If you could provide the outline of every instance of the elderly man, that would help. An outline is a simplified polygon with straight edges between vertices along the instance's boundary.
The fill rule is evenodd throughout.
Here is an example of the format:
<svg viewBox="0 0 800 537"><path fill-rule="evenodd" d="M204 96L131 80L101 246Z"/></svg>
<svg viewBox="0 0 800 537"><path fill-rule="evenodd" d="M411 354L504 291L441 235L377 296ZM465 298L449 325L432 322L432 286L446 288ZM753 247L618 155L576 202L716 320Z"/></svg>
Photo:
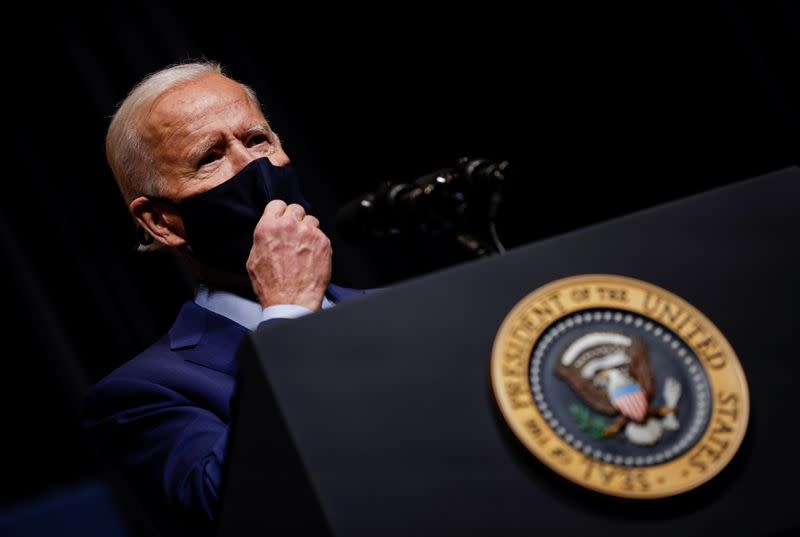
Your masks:
<svg viewBox="0 0 800 537"><path fill-rule="evenodd" d="M247 331L277 319L293 318L364 293L331 285L331 247L316 218L309 214L287 155L263 114L253 90L225 76L217 64L207 62L172 66L147 77L132 90L112 119L105 143L108 161L133 216L147 238L141 249L172 248L179 252L201 285L194 300L185 303L170 331L150 347L97 384L85 400L85 426L122 467L167 533L203 534L211 530L220 494L221 473L225 456L236 372L235 352Z"/></svg>

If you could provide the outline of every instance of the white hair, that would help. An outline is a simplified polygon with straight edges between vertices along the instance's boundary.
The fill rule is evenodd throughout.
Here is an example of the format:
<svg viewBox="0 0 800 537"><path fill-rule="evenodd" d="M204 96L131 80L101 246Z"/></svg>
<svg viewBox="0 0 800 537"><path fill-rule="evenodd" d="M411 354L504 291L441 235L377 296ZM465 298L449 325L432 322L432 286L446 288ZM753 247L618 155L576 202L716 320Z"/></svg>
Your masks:
<svg viewBox="0 0 800 537"><path fill-rule="evenodd" d="M150 147L145 143L139 130L141 113L149 109L158 98L165 93L201 77L211 74L226 75L220 63L206 60L172 65L148 75L134 87L118 107L112 118L106 137L106 157L127 205L138 196L162 196L164 191L164 180L158 171L153 160ZM254 91L246 85L239 83L256 106L260 108L260 104ZM140 245L140 250L154 249L158 243L147 246Z"/></svg>

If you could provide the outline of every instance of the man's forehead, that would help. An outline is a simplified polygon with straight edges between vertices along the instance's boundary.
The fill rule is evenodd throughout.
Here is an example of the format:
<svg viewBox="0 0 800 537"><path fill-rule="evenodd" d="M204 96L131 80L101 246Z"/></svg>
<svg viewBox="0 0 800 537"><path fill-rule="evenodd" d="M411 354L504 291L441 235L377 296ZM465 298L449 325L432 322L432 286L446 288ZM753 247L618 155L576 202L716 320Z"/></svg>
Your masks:
<svg viewBox="0 0 800 537"><path fill-rule="evenodd" d="M167 91L156 99L142 120L142 126L152 134L164 134L164 130L179 131L189 134L195 131L199 125L206 121L222 118L228 122L242 122L241 128L249 128L255 125L266 123L261 112L239 83L221 75L213 74L204 76L185 84Z"/></svg>

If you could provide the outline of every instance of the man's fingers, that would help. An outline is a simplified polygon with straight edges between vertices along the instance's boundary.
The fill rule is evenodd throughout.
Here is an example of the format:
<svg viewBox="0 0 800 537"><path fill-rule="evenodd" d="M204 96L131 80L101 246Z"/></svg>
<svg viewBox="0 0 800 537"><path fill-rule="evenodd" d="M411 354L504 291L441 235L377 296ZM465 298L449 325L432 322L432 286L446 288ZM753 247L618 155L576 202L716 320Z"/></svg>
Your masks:
<svg viewBox="0 0 800 537"><path fill-rule="evenodd" d="M315 217L310 215L306 215L302 220L302 223L306 224L313 227L319 228L320 224L319 220Z"/></svg>
<svg viewBox="0 0 800 537"><path fill-rule="evenodd" d="M297 204L290 204L286 209L285 213L291 216L299 222L302 222L305 216L306 216L305 209L301 206Z"/></svg>
<svg viewBox="0 0 800 537"><path fill-rule="evenodd" d="M265 209L265 213L277 217L283 215L287 208L287 204L282 200L277 199L269 202Z"/></svg>

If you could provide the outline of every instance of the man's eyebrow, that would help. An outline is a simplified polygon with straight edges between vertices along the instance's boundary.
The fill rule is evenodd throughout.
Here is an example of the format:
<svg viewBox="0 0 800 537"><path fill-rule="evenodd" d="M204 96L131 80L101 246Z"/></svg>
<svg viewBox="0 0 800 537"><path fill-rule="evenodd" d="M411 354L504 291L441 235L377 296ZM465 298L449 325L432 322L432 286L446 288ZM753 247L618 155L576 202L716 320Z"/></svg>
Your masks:
<svg viewBox="0 0 800 537"><path fill-rule="evenodd" d="M242 136L247 136L258 133L265 134L269 136L274 136L272 131L268 124L258 124L251 127L244 132Z"/></svg>
<svg viewBox="0 0 800 537"><path fill-rule="evenodd" d="M193 163L201 159L214 147L219 144L220 139L217 135L204 141L199 145L191 149L189 153L189 162Z"/></svg>

